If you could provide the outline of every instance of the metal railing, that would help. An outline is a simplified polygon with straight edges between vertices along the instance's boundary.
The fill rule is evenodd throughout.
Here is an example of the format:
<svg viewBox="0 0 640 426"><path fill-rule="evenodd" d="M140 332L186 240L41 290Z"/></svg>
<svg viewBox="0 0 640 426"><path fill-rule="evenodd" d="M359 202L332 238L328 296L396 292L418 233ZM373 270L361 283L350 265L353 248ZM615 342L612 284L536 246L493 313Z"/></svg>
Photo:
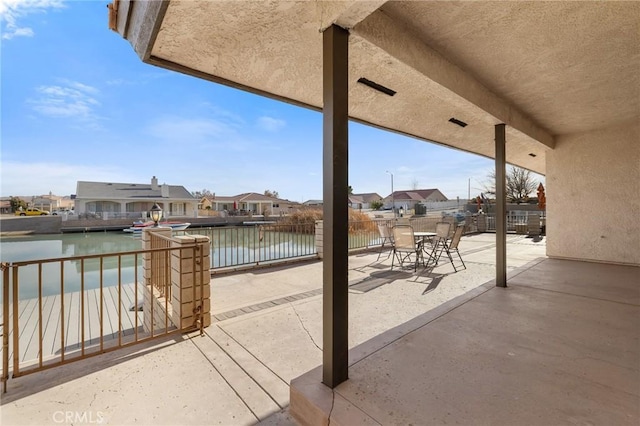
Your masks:
<svg viewBox="0 0 640 426"><path fill-rule="evenodd" d="M183 262L183 250L191 250L188 259L192 264L186 277L181 273L177 283L182 288L182 279L202 283L202 268L198 271L196 264L203 264L204 253L199 243L170 247L163 241L161 247L143 250L6 263L1 263L2 291L2 372L3 392L6 392L9 375L9 360L12 359L11 377L21 376L172 334L194 330L202 326L202 319L196 311L202 310L202 306L196 306L196 285L192 283L194 305L193 324L184 324L181 304L175 313L169 305L171 291L169 258L176 255ZM144 285L140 272L145 266L149 268L152 285ZM78 281L69 282L66 270L76 268ZM141 310L142 305L150 307L149 311ZM203 291L200 283L199 290L201 300ZM141 262L146 255L150 261Z"/></svg>
<svg viewBox="0 0 640 426"><path fill-rule="evenodd" d="M204 228L191 228L184 232L190 235L203 235L209 237L211 244L211 268L213 269L246 265L259 265L266 262L273 262L315 256L317 252L315 241L315 223L289 224L282 224L274 223L254 226L239 226Z"/></svg>
<svg viewBox="0 0 640 426"><path fill-rule="evenodd" d="M143 250L8 263L2 263L2 344L3 348L2 379L5 391L9 368L9 358L13 358L12 373L15 377L148 340L152 338L186 330L172 320L169 305L172 299L171 258L177 256L182 258L182 249L200 250L199 255L188 258L193 261L192 277L195 283L196 263L203 264L204 254L198 244L184 245L172 247L171 239L161 235L152 234L150 248ZM233 266L268 263L317 255L315 222L296 224L284 224L276 223L253 226L189 229L188 233L208 236L211 243L210 264L211 269ZM456 222L453 217L428 216L417 218L377 219L349 222L349 250L376 248L383 242L377 224L383 221L392 227L396 223L408 222L417 231L434 231L436 223L445 220ZM149 312L139 311L144 298L163 298L162 304L151 303ZM466 232L475 232L473 218L467 215L465 226ZM74 269L79 277L78 282L69 282L67 271ZM145 268L153 278L145 283L141 276ZM151 315L150 326L145 329L146 315ZM517 221L527 220L515 215ZM153 310L158 308L165 308L159 313ZM188 329L197 327L195 322Z"/></svg>
<svg viewBox="0 0 640 426"><path fill-rule="evenodd" d="M279 223L251 226L243 226L200 228L190 228L184 232L189 235L203 235L209 237L211 241L211 268L215 269L247 265L257 265L295 259L302 259L318 255L315 236L315 221L306 223L288 224ZM349 249L354 250L380 246L382 242L377 226L378 220L349 221Z"/></svg>
<svg viewBox="0 0 640 426"><path fill-rule="evenodd" d="M247 265L255 265L295 259L302 259L317 255L317 250L315 236L315 222L293 224L283 224L279 223L251 226L242 226L203 228L190 228L184 232L189 235L203 235L209 237L211 241L211 268L215 269ZM393 220L375 219L370 220L349 221L349 250L365 249L382 245L382 240L377 225L381 220L392 224Z"/></svg>
<svg viewBox="0 0 640 426"><path fill-rule="evenodd" d="M477 214L467 214L462 221L453 216L428 216L409 219L409 224L411 224L415 231L429 231L433 232L435 229L435 223L443 221L452 223L451 232L452 234L458 224L464 224L464 234L467 234L479 232L478 220L486 220L486 231L495 232L496 228L496 220L495 213L489 213L479 217ZM539 212L525 211L509 211L506 216L507 232L526 233L529 219L532 216L538 216L543 223L546 217Z"/></svg>
<svg viewBox="0 0 640 426"><path fill-rule="evenodd" d="M381 245L382 241L378 227L378 221L374 220L359 220L357 221L349 221L348 226L348 231L349 235L348 242L348 246L349 250L360 249L364 249Z"/></svg>
<svg viewBox="0 0 640 426"><path fill-rule="evenodd" d="M547 219L540 212L522 211L509 211L506 216L507 232L526 233L528 221L530 216L536 216L543 220ZM496 231L496 218L495 213L487 213L487 231Z"/></svg>
<svg viewBox="0 0 640 426"><path fill-rule="evenodd" d="M129 212L94 211L85 211L81 213L69 215L70 218L100 220L126 219L137 220L150 220L149 212L145 211ZM163 215L162 220L166 220L175 217L183 218L189 216L184 212L179 212L163 211Z"/></svg>

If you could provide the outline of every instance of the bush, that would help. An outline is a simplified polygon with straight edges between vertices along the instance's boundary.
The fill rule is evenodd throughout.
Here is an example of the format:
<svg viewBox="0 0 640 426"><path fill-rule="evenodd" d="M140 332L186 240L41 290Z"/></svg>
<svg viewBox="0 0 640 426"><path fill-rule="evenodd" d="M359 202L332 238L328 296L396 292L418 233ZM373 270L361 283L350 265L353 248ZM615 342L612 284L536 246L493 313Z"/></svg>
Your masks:
<svg viewBox="0 0 640 426"><path fill-rule="evenodd" d="M379 210L383 207L384 203L380 200L381 201L374 201L370 203L372 209L375 210Z"/></svg>
<svg viewBox="0 0 640 426"><path fill-rule="evenodd" d="M318 220L322 220L323 215L323 211L320 209L306 209L302 210L299 210L295 212L284 217L279 223L284 224L288 224L293 225L313 223Z"/></svg>
<svg viewBox="0 0 640 426"><path fill-rule="evenodd" d="M349 209L349 232L350 234L358 232L378 232L377 224L366 214L359 211Z"/></svg>
<svg viewBox="0 0 640 426"><path fill-rule="evenodd" d="M285 217L278 224L289 225L315 224L316 221L323 219L323 209L312 209L299 210ZM378 232L377 224L365 213L353 209L349 209L349 233L361 232L365 231L370 232Z"/></svg>

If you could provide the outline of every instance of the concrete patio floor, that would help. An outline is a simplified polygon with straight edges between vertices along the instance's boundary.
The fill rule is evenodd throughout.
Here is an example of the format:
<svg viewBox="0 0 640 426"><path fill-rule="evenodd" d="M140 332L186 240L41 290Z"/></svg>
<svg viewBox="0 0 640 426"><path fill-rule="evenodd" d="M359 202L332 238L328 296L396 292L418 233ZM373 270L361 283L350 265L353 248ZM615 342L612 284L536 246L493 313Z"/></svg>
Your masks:
<svg viewBox="0 0 640 426"><path fill-rule="evenodd" d="M640 425L640 292L638 267L608 265L561 260L542 259L533 262L511 277L508 288L502 290L490 282L394 329L381 334L350 351L349 380L332 390L321 384L321 368L317 368L292 381L290 411L302 424L381 425L454 424L471 425L550 425L571 424L594 425Z"/></svg>
<svg viewBox="0 0 640 426"><path fill-rule="evenodd" d="M481 406L487 400L468 400L466 392L475 387L480 395L492 389L494 372L512 397L516 396L507 381L520 376L500 368L543 370L548 361L545 352L527 351L524 357L519 347L500 352L502 335L553 342L561 347L561 338L574 333L567 330L556 337L553 329L539 328L534 321L546 315L543 308L564 307L565 313L557 322L570 324L578 311L582 318L595 314L601 326L582 330L579 339L612 327L605 336L613 349L624 343L628 349L621 359L610 360L599 353L583 355L603 374L610 374L601 364L607 361L628 389L627 395L615 395L625 416L612 419L638 423L638 304L637 268L596 265L583 279L597 279L599 286L586 295L574 296L571 292L585 284L575 284L561 271L568 262L544 260L545 242L514 235L508 236L509 289L493 291L490 282L495 273L495 236L490 233L463 237L460 248L468 269L455 273L449 263L415 275L412 271L389 271L390 258L376 263L377 252L350 256L350 315L351 379L336 390L349 404L381 424L425 423L416 408L426 406L435 423L447 421L452 417L436 417L432 406L463 406L470 417L458 417L458 421L473 419L472 401ZM2 396L1 424L41 424L80 423L99 420L103 424L295 424L289 412L290 381L320 366L322 341L321 307L322 263L318 261L212 277L212 324L203 336L185 336L104 355L9 381L8 392ZM631 271L634 286L618 289L622 301L610 301L610 291L625 279L612 279L618 269ZM495 408L507 404L504 395L499 393L485 409L499 412L494 421L504 420L508 410ZM545 381L530 384L536 392L519 391L519 399L541 398ZM596 306L571 307L573 301L614 304L623 308L598 311ZM406 330L423 329L435 334L409 344L417 332L397 341ZM458 309L450 308L463 301L479 310L457 317ZM377 372L385 365L389 368L386 387ZM416 365L403 347L411 348L420 359ZM500 298L519 296L508 301L487 299L491 293ZM422 324L430 315L438 330ZM563 364L553 369L573 378L571 370L561 370ZM535 294L546 294L549 300L538 301ZM451 330L440 329L440 320L450 325ZM462 372L468 377L462 383L455 380ZM630 399L636 401L635 412L627 406ZM447 404L435 404L436 398L446 398ZM452 343L443 341L448 334L456 338ZM484 359L485 363L474 367L473 360ZM413 397L405 399L403 392L412 391ZM436 385L447 392L435 394ZM625 320L620 324L615 320L616 314ZM339 424L338 411L331 416ZM531 329L537 333L517 334ZM540 405L532 400L526 407ZM421 350L414 345L425 343Z"/></svg>

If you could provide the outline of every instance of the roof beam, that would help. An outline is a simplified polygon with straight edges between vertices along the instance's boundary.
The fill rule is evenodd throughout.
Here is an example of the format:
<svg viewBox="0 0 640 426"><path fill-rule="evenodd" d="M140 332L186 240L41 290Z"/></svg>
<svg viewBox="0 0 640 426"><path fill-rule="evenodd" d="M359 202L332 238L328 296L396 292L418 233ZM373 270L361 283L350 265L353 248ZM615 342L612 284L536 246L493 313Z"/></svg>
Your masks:
<svg viewBox="0 0 640 426"><path fill-rule="evenodd" d="M389 0L378 0L364 1L359 0L348 2L318 2L317 6L323 8L320 32L322 32L330 26L334 24L342 28L347 29L352 28L380 8L380 7ZM340 9L335 9L337 5Z"/></svg>
<svg viewBox="0 0 640 426"><path fill-rule="evenodd" d="M151 52L169 4L169 0L153 1L145 1L119 0L118 5L116 28L117 32L129 41L142 61L147 62L151 56Z"/></svg>
<svg viewBox="0 0 640 426"><path fill-rule="evenodd" d="M496 119L496 124L504 123L550 148L554 148L555 140L553 136L516 108L490 91L471 75L449 61L422 41L408 30L407 26L395 21L384 13L380 11L375 11L365 20L356 25L351 32L382 49L400 61L411 67L429 79L456 95L470 102L485 111Z"/></svg>

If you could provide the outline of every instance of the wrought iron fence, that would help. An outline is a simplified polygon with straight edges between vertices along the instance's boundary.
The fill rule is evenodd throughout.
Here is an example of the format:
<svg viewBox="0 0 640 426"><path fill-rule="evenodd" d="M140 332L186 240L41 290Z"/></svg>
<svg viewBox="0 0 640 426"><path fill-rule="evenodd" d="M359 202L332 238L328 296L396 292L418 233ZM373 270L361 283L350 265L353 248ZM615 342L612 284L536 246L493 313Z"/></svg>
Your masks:
<svg viewBox="0 0 640 426"><path fill-rule="evenodd" d="M317 252L314 222L292 224L278 223L268 223L249 226L227 226L203 228L190 228L183 232L187 235L203 235L209 237L211 242L211 268L215 269L249 265L254 265L316 256ZM452 235L457 224L464 224L466 233L478 232L475 218L468 214L462 222L453 216L435 216L413 218L377 219L349 221L349 231L348 243L349 250L367 249L381 245L383 240L377 225L383 223L392 226L397 223L408 223L417 231L435 231L436 223L446 221L452 224L451 231Z"/></svg>
<svg viewBox="0 0 640 426"><path fill-rule="evenodd" d="M2 290L2 373L3 391L6 392L9 375L9 360L12 359L11 376L17 377L171 334L197 329L197 324L184 324L181 305L177 311L168 309L171 287L166 279L171 271L165 262L173 255L182 259L184 251L198 252L198 256L191 254L187 261L194 263L188 274L181 274L178 281L181 288L183 278L193 283L202 281L195 264L204 260L202 244L184 244L177 247L170 247L163 243L162 247L143 250L15 262L1 264ZM141 268L149 268L151 286L143 284ZM76 269L78 279L70 279L71 274L65 272L71 269ZM149 312L142 311L143 303L150 307ZM196 285L191 283L195 295ZM164 305L165 309L156 309Z"/></svg>
<svg viewBox="0 0 640 426"><path fill-rule="evenodd" d="M530 217L538 217L542 222L547 218L539 212L523 211L509 211L506 216L507 232L524 233L528 233L528 222ZM495 213L486 214L487 219L487 231L496 231L496 217Z"/></svg>
<svg viewBox="0 0 640 426"><path fill-rule="evenodd" d="M381 221L371 220L359 220L357 221L349 221L348 228L349 237L348 238L348 246L349 250L364 249L379 245L383 242L378 227L378 223Z"/></svg>
<svg viewBox="0 0 640 426"><path fill-rule="evenodd" d="M244 226L201 228L190 228L184 232L189 235L205 235L211 239L211 268L214 269L247 265L257 265L274 262L316 256L317 252L315 233L315 222L293 224L281 224L277 223L252 226ZM349 221L348 250L365 249L382 245L382 240L378 227L378 223L386 222L392 225L394 221L381 219L371 220Z"/></svg>
<svg viewBox="0 0 640 426"><path fill-rule="evenodd" d="M232 226L204 228L191 228L184 232L190 235L203 235L209 237L211 244L211 268L213 269L246 265L259 265L265 263L312 256L317 254L315 239L315 223L287 224L272 223L252 226Z"/></svg>

